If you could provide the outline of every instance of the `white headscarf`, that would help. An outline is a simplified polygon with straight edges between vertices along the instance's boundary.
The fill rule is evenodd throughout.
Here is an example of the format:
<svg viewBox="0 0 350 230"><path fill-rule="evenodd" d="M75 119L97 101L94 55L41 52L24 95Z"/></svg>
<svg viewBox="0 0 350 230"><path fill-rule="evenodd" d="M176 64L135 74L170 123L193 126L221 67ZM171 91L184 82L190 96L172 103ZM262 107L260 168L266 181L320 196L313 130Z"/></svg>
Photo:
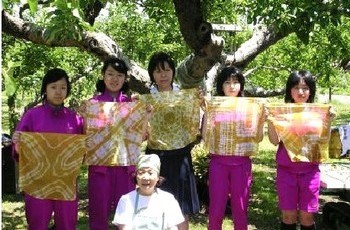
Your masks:
<svg viewBox="0 0 350 230"><path fill-rule="evenodd" d="M137 165L137 170L141 169L142 168L151 168L159 174L160 172L160 165L161 165L159 156L155 154L142 154L141 156L140 154Z"/></svg>

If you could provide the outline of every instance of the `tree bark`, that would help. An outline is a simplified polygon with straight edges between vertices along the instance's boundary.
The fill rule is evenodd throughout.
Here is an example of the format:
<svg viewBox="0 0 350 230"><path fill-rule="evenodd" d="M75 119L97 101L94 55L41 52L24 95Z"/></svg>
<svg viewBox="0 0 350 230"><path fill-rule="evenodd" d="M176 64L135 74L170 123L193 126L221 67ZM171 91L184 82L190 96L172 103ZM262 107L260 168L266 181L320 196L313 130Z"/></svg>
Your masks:
<svg viewBox="0 0 350 230"><path fill-rule="evenodd" d="M184 37L186 43L193 49L193 53L186 57L178 66L176 76L183 88L189 88L203 86L205 77L209 70L217 63L229 65L235 65L244 68L259 54L275 43L286 35L276 35L273 30L260 27L257 27L252 37L240 46L234 54L223 54L224 41L222 37L216 36L213 32L210 23L204 21L201 11L199 0L173 0L180 26L180 30ZM105 60L109 56L114 56L125 60L130 69L130 88L134 91L141 93L149 93L150 81L147 71L126 56L115 42L104 33L88 32L84 32L81 40L65 39L67 40L45 40L44 34L45 28L29 23L2 10L2 31L17 38L35 43L52 47L75 47L87 52L96 56L101 60Z"/></svg>
<svg viewBox="0 0 350 230"><path fill-rule="evenodd" d="M287 34L276 34L272 28L266 28L261 26L257 26L254 30L252 37L241 45L233 54L227 55L225 60L227 64L234 65L238 67L243 69L259 54L264 51L271 46L281 39L287 36Z"/></svg>

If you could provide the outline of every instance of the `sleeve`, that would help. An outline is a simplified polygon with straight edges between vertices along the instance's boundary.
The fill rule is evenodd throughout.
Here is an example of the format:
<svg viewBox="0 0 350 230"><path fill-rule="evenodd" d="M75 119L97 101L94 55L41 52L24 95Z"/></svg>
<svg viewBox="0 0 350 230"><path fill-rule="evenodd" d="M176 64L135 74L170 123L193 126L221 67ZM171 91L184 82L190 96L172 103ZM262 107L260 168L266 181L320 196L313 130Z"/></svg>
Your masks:
<svg viewBox="0 0 350 230"><path fill-rule="evenodd" d="M19 122L16 127L16 131L26 131L30 132L33 131L33 123L31 117L32 119L31 113L32 115L31 109L24 114Z"/></svg>
<svg viewBox="0 0 350 230"><path fill-rule="evenodd" d="M33 129L33 123L31 117L32 117L31 114L30 110L25 113L24 114L21 119L18 123L15 130L18 131L24 131L31 132ZM14 143L12 143L12 158L17 162L19 161L18 148L18 146Z"/></svg>
<svg viewBox="0 0 350 230"><path fill-rule="evenodd" d="M167 206L165 210L166 225L167 229L170 229L181 223L185 221L185 220L178 202L172 194L168 194L168 195L166 198L166 202L164 202Z"/></svg>
<svg viewBox="0 0 350 230"><path fill-rule="evenodd" d="M132 204L132 203L130 199L130 194L128 194L121 197L118 203L115 213L112 223L115 225L121 224L127 226L125 227L132 226L133 209Z"/></svg>

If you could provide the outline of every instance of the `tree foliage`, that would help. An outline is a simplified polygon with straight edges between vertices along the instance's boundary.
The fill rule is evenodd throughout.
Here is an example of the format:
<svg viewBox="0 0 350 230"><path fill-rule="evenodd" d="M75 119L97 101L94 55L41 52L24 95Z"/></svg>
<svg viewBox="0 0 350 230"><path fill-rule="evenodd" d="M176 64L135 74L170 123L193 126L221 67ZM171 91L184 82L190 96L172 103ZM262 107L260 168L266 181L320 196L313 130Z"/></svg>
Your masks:
<svg viewBox="0 0 350 230"><path fill-rule="evenodd" d="M80 100L90 97L94 92L95 83L100 74L101 62L108 56L116 56L125 60L130 67L130 82L132 90L141 93L147 92L150 85L149 77L145 68L152 53L161 50L168 52L173 56L178 64L177 78L184 87L194 87L202 84L202 80L213 81L217 71L224 65L237 65L244 70L251 87L247 87L251 95L266 96L279 94L291 69L308 69L318 76L320 86L342 92L344 83L349 80L348 72L350 60L349 54L350 34L350 1L320 1L298 0L289 1L275 0L232 1L206 0L175 0L171 1L151 0L76 0L72 1L30 0L26 1L9 0L3 1L2 22L3 89L14 96L14 104L17 109L31 102L37 102L41 79L47 69L56 66L66 69L72 79L74 85L73 95L68 103L73 106L78 104ZM223 32L213 30L212 24L234 24L240 27L240 31ZM11 70L11 79L6 73ZM23 100L26 95L30 100Z"/></svg>

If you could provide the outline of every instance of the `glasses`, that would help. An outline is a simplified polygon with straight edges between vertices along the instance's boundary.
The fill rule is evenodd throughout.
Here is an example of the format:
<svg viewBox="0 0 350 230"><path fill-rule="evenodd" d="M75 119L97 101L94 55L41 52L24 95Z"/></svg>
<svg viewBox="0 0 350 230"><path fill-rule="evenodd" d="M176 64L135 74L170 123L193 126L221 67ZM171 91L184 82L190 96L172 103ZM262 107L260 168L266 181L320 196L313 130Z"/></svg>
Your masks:
<svg viewBox="0 0 350 230"><path fill-rule="evenodd" d="M301 91L304 92L311 90L308 88L310 87L302 87L296 86L292 88L297 91L303 90Z"/></svg>

